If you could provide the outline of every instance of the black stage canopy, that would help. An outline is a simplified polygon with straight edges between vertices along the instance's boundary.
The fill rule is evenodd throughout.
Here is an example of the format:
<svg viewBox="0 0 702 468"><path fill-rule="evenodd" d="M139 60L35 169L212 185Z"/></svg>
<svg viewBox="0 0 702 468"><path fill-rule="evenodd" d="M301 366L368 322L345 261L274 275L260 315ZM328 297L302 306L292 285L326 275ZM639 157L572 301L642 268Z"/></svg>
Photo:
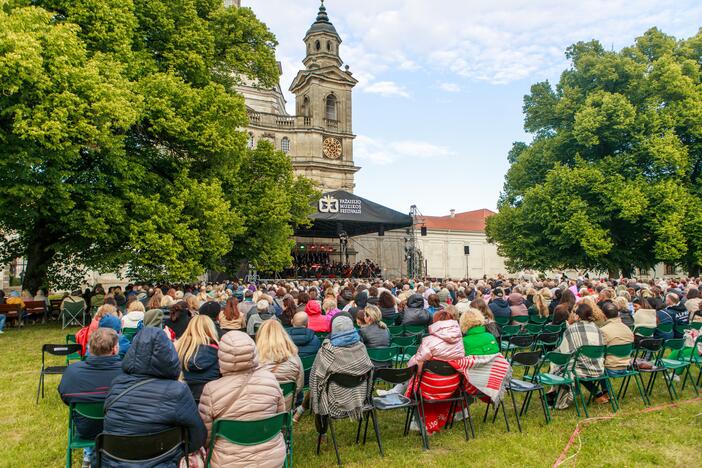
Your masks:
<svg viewBox="0 0 702 468"><path fill-rule="evenodd" d="M316 206L317 212L312 215L313 224L306 228L301 228L296 231L295 236L307 237L337 238L342 233L346 233L349 237L372 233L383 235L384 231L412 226L412 220L411 216L396 211L353 194L342 190L324 193Z"/></svg>

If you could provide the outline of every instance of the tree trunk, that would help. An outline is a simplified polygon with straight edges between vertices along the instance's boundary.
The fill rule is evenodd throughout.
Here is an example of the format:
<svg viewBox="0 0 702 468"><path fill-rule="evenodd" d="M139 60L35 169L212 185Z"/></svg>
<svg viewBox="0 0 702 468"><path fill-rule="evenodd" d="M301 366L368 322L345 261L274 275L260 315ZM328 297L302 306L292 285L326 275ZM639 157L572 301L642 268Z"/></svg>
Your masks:
<svg viewBox="0 0 702 468"><path fill-rule="evenodd" d="M629 265L625 266L623 266L621 267L622 277L631 279L633 275L633 268Z"/></svg>
<svg viewBox="0 0 702 468"><path fill-rule="evenodd" d="M698 265L689 265L688 268L688 276L691 277L699 277L700 275L700 266Z"/></svg>
<svg viewBox="0 0 702 468"><path fill-rule="evenodd" d="M45 223L38 222L29 241L26 252L26 268L24 274L22 287L34 295L39 288L47 286L47 274L55 253L53 249L50 245L51 239L49 231Z"/></svg>
<svg viewBox="0 0 702 468"><path fill-rule="evenodd" d="M608 271L608 275L610 279L618 279L619 277L619 270L613 268L609 268Z"/></svg>

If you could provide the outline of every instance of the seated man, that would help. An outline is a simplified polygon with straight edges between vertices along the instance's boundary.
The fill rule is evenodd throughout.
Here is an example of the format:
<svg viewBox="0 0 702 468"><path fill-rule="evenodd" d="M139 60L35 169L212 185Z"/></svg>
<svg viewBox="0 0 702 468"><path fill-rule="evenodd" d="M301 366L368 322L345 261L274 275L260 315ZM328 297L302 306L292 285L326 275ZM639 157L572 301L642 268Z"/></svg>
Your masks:
<svg viewBox="0 0 702 468"><path fill-rule="evenodd" d="M114 330L107 328L99 328L91 335L88 345L90 353L84 361L80 361L69 365L62 377L58 390L65 404L76 403L103 402L110 389L112 380L121 373L121 362L118 355L118 339L117 334ZM76 414L73 418L78 436L84 439L93 439L102 431L103 425L102 421L88 419ZM84 448L83 468L89 467L93 448Z"/></svg>
<svg viewBox="0 0 702 468"><path fill-rule="evenodd" d="M619 309L612 301L605 301L601 308L607 319L603 326L600 328L605 346L613 346L617 345L630 344L634 342L634 334L632 330L623 323L619 313ZM627 368L629 364L630 358L624 357L607 356L605 362L605 369L608 375L615 377L623 373Z"/></svg>
<svg viewBox="0 0 702 468"><path fill-rule="evenodd" d="M662 311L668 314L671 318L674 326L683 326L689 324L689 312L684 303L681 303L679 295L675 293L670 293L666 295L666 308ZM679 331L674 329L674 338L682 338L683 334Z"/></svg>
<svg viewBox="0 0 702 468"><path fill-rule="evenodd" d="M308 315L304 312L297 312L293 317L292 323L293 327L287 330L293 342L298 348L299 357L311 356L316 354L322 344L314 331L308 328Z"/></svg>
<svg viewBox="0 0 702 468"><path fill-rule="evenodd" d="M162 329L148 326L135 335L132 344L122 363L123 373L114 380L105 402L104 433L118 435L143 435L156 433L176 427L182 427L188 430L189 439L188 447L191 452L196 452L205 443L206 431L191 392L186 384L178 380L181 373L181 365L175 348ZM149 466L176 468L184 454L182 448L162 454ZM102 461L102 468L113 468L125 465L115 459L105 456Z"/></svg>

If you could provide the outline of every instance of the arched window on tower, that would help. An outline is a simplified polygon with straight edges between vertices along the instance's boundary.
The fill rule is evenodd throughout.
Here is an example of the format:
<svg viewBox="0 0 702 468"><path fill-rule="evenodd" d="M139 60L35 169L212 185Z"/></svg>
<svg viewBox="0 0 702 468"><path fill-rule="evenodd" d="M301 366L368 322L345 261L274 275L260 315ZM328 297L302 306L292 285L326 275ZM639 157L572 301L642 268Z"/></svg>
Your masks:
<svg viewBox="0 0 702 468"><path fill-rule="evenodd" d="M287 137L283 137L281 140L281 150L286 154L288 154L290 150L290 143L288 138Z"/></svg>
<svg viewBox="0 0 702 468"><path fill-rule="evenodd" d="M321 44L319 40L318 39L315 43L315 47L316 51L319 51L321 48Z"/></svg>
<svg viewBox="0 0 702 468"><path fill-rule="evenodd" d="M326 99L326 104L325 108L326 110L325 114L327 121L337 121L337 103L336 98L333 94L329 94Z"/></svg>
<svg viewBox="0 0 702 468"><path fill-rule="evenodd" d="M306 95L303 99L301 111L301 115L305 116L306 117L310 117L310 103L309 99Z"/></svg>
<svg viewBox="0 0 702 468"><path fill-rule="evenodd" d="M250 132L248 136L248 143L247 145L249 149L253 149L254 147L254 137L253 133Z"/></svg>
<svg viewBox="0 0 702 468"><path fill-rule="evenodd" d="M327 51L330 52L332 51L332 46L331 41L327 41L326 46Z"/></svg>

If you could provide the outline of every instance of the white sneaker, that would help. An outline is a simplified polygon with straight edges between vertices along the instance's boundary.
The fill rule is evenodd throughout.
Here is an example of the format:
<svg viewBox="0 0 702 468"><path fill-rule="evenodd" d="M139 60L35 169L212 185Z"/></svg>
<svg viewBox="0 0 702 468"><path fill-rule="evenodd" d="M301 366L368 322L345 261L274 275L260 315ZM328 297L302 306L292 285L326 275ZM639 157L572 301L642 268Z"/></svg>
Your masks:
<svg viewBox="0 0 702 468"><path fill-rule="evenodd" d="M417 423L417 422L413 420L410 425L410 431L413 431L420 432L420 428Z"/></svg>
<svg viewBox="0 0 702 468"><path fill-rule="evenodd" d="M674 383L675 381L676 383L681 381L681 379L679 375L675 374L674 374L672 379Z"/></svg>

